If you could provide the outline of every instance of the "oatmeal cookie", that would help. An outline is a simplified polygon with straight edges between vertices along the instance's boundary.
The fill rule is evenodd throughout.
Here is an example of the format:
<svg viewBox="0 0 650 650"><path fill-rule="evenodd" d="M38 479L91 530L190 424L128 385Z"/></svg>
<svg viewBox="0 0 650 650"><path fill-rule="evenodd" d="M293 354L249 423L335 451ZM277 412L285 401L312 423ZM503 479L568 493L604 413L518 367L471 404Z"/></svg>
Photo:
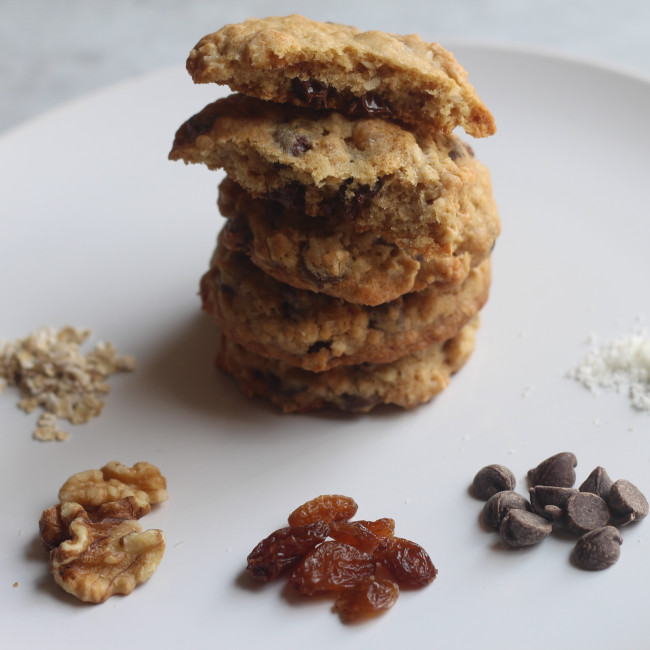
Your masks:
<svg viewBox="0 0 650 650"><path fill-rule="evenodd" d="M475 179L475 164L469 149L457 137L423 129L409 131L394 123L374 118L351 118L335 112L320 113L307 108L276 104L237 94L216 101L183 124L176 133L169 159L204 164L213 169L224 168L229 176L256 198L274 198L298 205L309 216L340 216L353 222L358 232L370 231L401 247L426 256L435 244L451 249L466 222L470 191Z"/></svg>
<svg viewBox="0 0 650 650"><path fill-rule="evenodd" d="M428 401L448 385L451 375L459 370L469 358L474 348L476 331L480 323L478 315L449 340L437 342L424 349L386 364L367 364L340 366L324 372L316 373L290 365L285 362L263 357L243 348L222 335L216 364L235 377L242 389L249 397L263 396L285 412L302 412L331 407L350 412L367 412L380 404L393 404L407 409Z"/></svg>
<svg viewBox="0 0 650 650"><path fill-rule="evenodd" d="M445 247L433 246L426 259L385 240L371 232L357 233L353 223L343 218L306 218L304 214L286 203L269 199L254 199L229 178L224 179L219 188L219 207L222 215L230 219L225 226L223 242L227 248L244 251L258 267L278 280L298 288L319 292L360 304L375 305L390 301L408 292L420 290L433 283L454 285L462 282L470 271L490 254L500 229L499 219L492 195L488 171L475 160L477 181L472 188L467 222L450 252Z"/></svg>
<svg viewBox="0 0 650 650"><path fill-rule="evenodd" d="M487 300L490 282L490 258L470 272L466 280L456 287L441 289L433 285L421 291L407 294L387 303L373 307L350 303L324 294L297 289L276 281L253 265L245 254L227 250L220 242L215 252L211 268L201 279L201 295L204 310L213 317L228 338L261 355L281 359L293 365L317 372L337 366L364 363L387 363L439 341L452 337L479 311Z"/></svg>
<svg viewBox="0 0 650 650"><path fill-rule="evenodd" d="M227 25L215 33L205 36L191 52L186 66L195 82L227 84L234 90L275 102L305 105L318 109L330 108L346 113L384 116L413 124L426 123L427 128L449 133L459 125L471 136L482 137L495 133L494 119L467 80L466 72L448 51L436 43L427 43L416 35L401 36L375 31L362 31L354 27L313 21L298 15L247 20L242 23Z"/></svg>

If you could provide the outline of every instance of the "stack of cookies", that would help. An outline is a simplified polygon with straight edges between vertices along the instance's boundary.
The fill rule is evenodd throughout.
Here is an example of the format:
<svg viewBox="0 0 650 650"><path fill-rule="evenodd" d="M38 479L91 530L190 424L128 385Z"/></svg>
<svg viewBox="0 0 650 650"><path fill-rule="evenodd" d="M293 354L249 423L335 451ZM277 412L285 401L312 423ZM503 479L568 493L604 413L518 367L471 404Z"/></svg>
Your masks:
<svg viewBox="0 0 650 650"><path fill-rule="evenodd" d="M218 208L226 219L208 270L201 280L202 308L215 319L222 336L216 363L236 378L246 393L265 397L285 411L305 411L330 406L361 413L385 402L411 408L440 392L473 351L479 312L487 300L490 284L490 255L500 227L487 170L475 159L471 148L451 132L458 126L476 138L495 132L493 118L466 80L466 74L449 52L416 36L397 36L293 17L245 20L203 38L191 52L186 66L195 82L227 84L236 93L210 104L178 129L169 159L201 164L227 172L219 188Z"/></svg>

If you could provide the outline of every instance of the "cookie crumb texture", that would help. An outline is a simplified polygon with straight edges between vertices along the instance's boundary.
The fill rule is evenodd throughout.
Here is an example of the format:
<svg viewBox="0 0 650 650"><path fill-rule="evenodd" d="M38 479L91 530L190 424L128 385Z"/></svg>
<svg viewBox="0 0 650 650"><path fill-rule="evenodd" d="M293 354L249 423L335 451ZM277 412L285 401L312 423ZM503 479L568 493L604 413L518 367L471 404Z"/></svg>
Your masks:
<svg viewBox="0 0 650 650"><path fill-rule="evenodd" d="M428 401L447 386L451 376L465 364L474 348L480 313L488 298L491 281L491 254L501 229L488 170L476 159L472 147L452 132L458 127L476 138L495 133L494 120L451 53L416 36L401 36L293 17L250 19L204 37L190 53L186 66L195 82L227 84L233 93L204 107L177 129L169 158L227 173L219 187L218 208L226 219L208 270L200 280L201 307L216 323L220 339L216 364L234 377L248 396L261 396L287 413L330 407L359 414L387 404L409 409ZM366 583L346 606L353 609L373 592L391 594L384 584Z"/></svg>

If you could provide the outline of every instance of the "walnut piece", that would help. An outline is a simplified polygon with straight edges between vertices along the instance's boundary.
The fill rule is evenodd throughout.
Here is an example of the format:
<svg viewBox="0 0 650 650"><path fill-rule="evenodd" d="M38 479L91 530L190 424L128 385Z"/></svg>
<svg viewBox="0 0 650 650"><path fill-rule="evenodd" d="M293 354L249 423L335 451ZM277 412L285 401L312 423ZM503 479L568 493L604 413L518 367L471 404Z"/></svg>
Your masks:
<svg viewBox="0 0 650 650"><path fill-rule="evenodd" d="M68 479L59 490L59 502L75 502L87 508L94 508L111 501L117 501L125 497L134 497L140 507L163 502L168 498L165 479L158 468L148 462L139 462L130 468L116 461L111 461L100 470L89 470L75 474Z"/></svg>
<svg viewBox="0 0 650 650"><path fill-rule="evenodd" d="M17 405L28 413L40 407L50 418L45 421L39 421L34 437L40 440L65 440L68 436L56 427L56 418L64 418L75 424L83 423L100 414L104 404L103 396L111 390L106 381L107 377L114 373L133 370L136 364L131 356L118 356L113 345L109 343L99 343L85 357L79 348L91 332L67 326L59 330L48 328L38 329L26 338L0 346L0 393L6 384L18 386L22 397Z"/></svg>
<svg viewBox="0 0 650 650"><path fill-rule="evenodd" d="M117 501L105 503L94 509L86 508L86 512L90 520L95 523L107 521L114 521L137 520L150 512L151 508L148 504L140 505L132 495ZM43 512L39 524L40 536L48 550L52 550L69 538L70 532L68 526L62 518L61 512L62 504L60 503Z"/></svg>
<svg viewBox="0 0 650 650"><path fill-rule="evenodd" d="M149 530L142 533L142 528L136 520L107 517L93 522L86 510L77 503L61 503L58 515L60 525L67 530L67 538L50 552L50 569L57 584L67 592L86 602L101 603L114 594L128 594L139 584L147 580L156 570L163 556L165 548L164 537L161 530Z"/></svg>

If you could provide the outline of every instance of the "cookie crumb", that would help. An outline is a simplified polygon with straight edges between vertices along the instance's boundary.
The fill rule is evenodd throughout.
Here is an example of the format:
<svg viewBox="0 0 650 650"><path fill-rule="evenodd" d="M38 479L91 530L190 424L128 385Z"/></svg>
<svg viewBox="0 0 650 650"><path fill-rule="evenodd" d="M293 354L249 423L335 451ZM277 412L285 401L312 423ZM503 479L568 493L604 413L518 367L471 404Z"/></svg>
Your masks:
<svg viewBox="0 0 650 650"><path fill-rule="evenodd" d="M19 584L18 582L14 582L13 585L14 588L16 588L20 585Z"/></svg>
<svg viewBox="0 0 650 650"><path fill-rule="evenodd" d="M99 343L86 355L81 354L80 345L90 336L90 331L67 326L57 330L50 328L40 328L25 338L0 346L0 394L9 385L18 387L21 397L17 406L29 413L40 407L43 411L32 437L42 441L65 441L69 434L57 427L57 418L67 419L74 424L84 423L100 414L104 404L103 396L111 390L105 379L117 372L132 371L135 367L135 360L127 355L119 356L111 343Z"/></svg>

